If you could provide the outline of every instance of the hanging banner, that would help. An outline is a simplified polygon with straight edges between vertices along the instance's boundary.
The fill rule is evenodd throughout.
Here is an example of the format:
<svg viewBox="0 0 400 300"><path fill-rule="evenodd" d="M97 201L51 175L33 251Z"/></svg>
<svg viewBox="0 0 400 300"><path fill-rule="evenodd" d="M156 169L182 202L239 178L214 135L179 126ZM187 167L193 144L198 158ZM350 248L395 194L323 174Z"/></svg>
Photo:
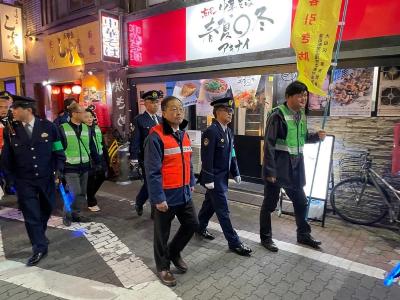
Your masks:
<svg viewBox="0 0 400 300"><path fill-rule="evenodd" d="M323 89L324 81L331 63L333 49L336 38L337 28L342 0L321 1L317 0L299 0L293 26L291 41L293 47L296 53L297 67L299 74L298 80L306 84L310 92L325 97L326 93Z"/></svg>
<svg viewBox="0 0 400 300"><path fill-rule="evenodd" d="M117 130L123 139L127 138L129 133L130 115L130 110L127 89L127 77L126 70L122 69L123 70L112 72L110 74L110 79L112 90L112 127Z"/></svg>
<svg viewBox="0 0 400 300"><path fill-rule="evenodd" d="M25 62L24 39L21 8L3 4L0 4L0 30L1 36L0 55L1 53L0 60L16 62Z"/></svg>
<svg viewBox="0 0 400 300"><path fill-rule="evenodd" d="M120 63L121 59L121 42L120 38L121 34L120 25L120 17L118 14L112 13L103 10L99 10L99 17L101 24L100 37L101 35L101 53L102 61L107 62Z"/></svg>

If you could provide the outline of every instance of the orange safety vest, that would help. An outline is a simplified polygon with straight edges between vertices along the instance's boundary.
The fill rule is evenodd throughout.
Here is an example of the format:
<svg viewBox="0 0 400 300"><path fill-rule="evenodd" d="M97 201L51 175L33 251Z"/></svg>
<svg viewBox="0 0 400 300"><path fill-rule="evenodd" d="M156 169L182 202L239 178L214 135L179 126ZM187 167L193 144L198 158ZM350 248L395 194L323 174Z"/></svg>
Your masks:
<svg viewBox="0 0 400 300"><path fill-rule="evenodd" d="M191 171L190 164L192 150L190 140L186 132L182 142L182 150L180 147L176 139L171 135L165 135L163 131L163 125L160 124L153 127L150 131L150 133L154 132L158 134L162 141L164 146L164 155L161 168L163 189L177 189L190 184Z"/></svg>

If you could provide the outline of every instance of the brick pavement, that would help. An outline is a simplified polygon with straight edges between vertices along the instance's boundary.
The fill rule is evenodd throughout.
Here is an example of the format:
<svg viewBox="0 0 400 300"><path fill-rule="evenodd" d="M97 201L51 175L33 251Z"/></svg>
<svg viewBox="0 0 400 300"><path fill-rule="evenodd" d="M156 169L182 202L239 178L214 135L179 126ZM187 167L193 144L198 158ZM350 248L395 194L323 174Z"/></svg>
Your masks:
<svg viewBox="0 0 400 300"><path fill-rule="evenodd" d="M176 294L185 299L400 299L400 287L384 288L381 279L367 276L286 251L280 251L276 254L267 252L257 243L251 240L244 240L255 250L251 258L242 258L228 251L227 246L222 234L213 230L217 237L213 242L204 242L194 237L183 254L189 265L190 269L187 274L177 274L178 284L173 290ZM117 237L120 243L126 247L117 259L126 259L126 253L130 252L153 271L155 267L152 250L152 224L147 206L143 216L139 218L132 212L131 201L139 184L120 186L107 182L100 193L99 201L102 211L93 215L95 222L103 224ZM313 226L314 234L324 242L324 252L383 269L388 269L392 260L398 259L399 236L387 230L349 225L336 219L328 219L327 228L321 228L317 225ZM50 229L48 234L51 241L49 256L38 267L110 284L120 287L129 285L129 279L125 278L109 265L94 247L102 242L101 236L96 236L90 241L83 236L71 236L76 231L68 231L61 228ZM0 218L0 224L3 237L5 257L10 260L24 262L30 251L29 245L22 222ZM259 209L255 207L231 203L232 219L235 227L248 232L257 234ZM274 238L284 242L295 244L295 231L293 217L273 218ZM0 282L0 299L10 299L6 292L16 288L14 284ZM57 299L50 295L38 293L29 289L21 288L25 298L17 299L36 299L36 294ZM198 209L201 203L202 194L194 194L195 202ZM15 206L15 200L11 198L0 203L7 206ZM139 278L144 269L135 266Z"/></svg>

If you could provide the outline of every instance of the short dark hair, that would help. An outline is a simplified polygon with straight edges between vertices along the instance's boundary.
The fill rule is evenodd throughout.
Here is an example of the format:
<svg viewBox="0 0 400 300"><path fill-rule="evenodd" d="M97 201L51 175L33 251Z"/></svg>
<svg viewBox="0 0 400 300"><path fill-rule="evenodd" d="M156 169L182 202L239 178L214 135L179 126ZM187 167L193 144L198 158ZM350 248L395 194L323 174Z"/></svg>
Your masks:
<svg viewBox="0 0 400 300"><path fill-rule="evenodd" d="M68 105L69 107L74 101L77 102L75 98L69 97L71 98L66 98L64 101L64 110L67 110L68 109Z"/></svg>
<svg viewBox="0 0 400 300"><path fill-rule="evenodd" d="M170 102L174 100L178 100L179 102L183 104L181 100L178 98L174 96L168 96L164 98L161 103L161 110L164 111L165 111L168 104Z"/></svg>
<svg viewBox="0 0 400 300"><path fill-rule="evenodd" d="M300 93L307 92L308 94L308 89L306 85L303 83L299 81L295 81L293 82L287 86L285 93L285 97L289 97L298 94L302 94Z"/></svg>

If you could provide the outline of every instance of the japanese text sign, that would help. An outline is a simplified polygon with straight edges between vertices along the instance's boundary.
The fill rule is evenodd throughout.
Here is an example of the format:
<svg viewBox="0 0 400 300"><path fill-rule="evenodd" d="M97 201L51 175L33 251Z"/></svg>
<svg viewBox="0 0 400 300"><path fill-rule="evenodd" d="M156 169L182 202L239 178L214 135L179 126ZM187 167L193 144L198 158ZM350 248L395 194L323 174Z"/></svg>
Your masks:
<svg viewBox="0 0 400 300"><path fill-rule="evenodd" d="M81 65L100 61L100 54L99 26L99 22L96 21L60 32L48 36L45 41L46 45L48 69L53 69Z"/></svg>
<svg viewBox="0 0 400 300"><path fill-rule="evenodd" d="M100 33L101 33L102 58L102 61L109 62L120 63L121 58L120 35L120 19L119 15L113 14L102 10L98 13L100 14L101 29Z"/></svg>
<svg viewBox="0 0 400 300"><path fill-rule="evenodd" d="M186 22L187 26L186 37L186 59L191 60L232 55L277 49L289 47L290 42L291 18L292 0L269 1L267 0L215 0L186 8Z"/></svg>
<svg viewBox="0 0 400 300"><path fill-rule="evenodd" d="M126 137L129 131L130 115L130 109L128 97L128 88L126 76L126 70L122 69L123 70L115 71L110 73L110 78L112 93L112 125L114 129L116 129L123 138Z"/></svg>
<svg viewBox="0 0 400 300"><path fill-rule="evenodd" d="M336 39L337 28L342 0L332 0L328 1L314 0L299 0L293 26L291 42L296 53L297 67L299 73L298 80L306 84L310 92L323 96L327 94L322 88L328 70L331 64L333 47Z"/></svg>
<svg viewBox="0 0 400 300"><path fill-rule="evenodd" d="M24 39L22 19L22 13L21 8L3 4L0 4L0 17L1 47L1 54L0 59L3 60L17 62L25 62Z"/></svg>

